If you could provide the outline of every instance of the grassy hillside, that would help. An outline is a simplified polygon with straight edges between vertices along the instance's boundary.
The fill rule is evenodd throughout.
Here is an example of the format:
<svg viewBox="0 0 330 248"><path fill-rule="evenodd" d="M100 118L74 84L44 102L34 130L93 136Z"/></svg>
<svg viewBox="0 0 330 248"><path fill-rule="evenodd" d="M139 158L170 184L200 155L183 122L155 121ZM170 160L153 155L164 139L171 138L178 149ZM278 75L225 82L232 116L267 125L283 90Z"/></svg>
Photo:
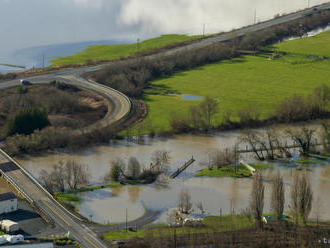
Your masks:
<svg viewBox="0 0 330 248"><path fill-rule="evenodd" d="M202 36L197 36L177 35L165 35L155 38L140 42L138 46L136 43L132 44L112 45L99 45L89 46L87 49L72 56L64 57L60 57L55 59L51 61L52 66L58 66L72 64L82 64L90 60L94 61L107 60L120 59L118 58L134 55L137 51L141 52L163 47L170 45L187 41L201 37Z"/></svg>
<svg viewBox="0 0 330 248"><path fill-rule="evenodd" d="M278 44L275 46L278 50L290 53L294 53L298 54L309 55L323 56L330 57L330 30L317 35L312 37L311 37L300 39L293 40L285 42Z"/></svg>
<svg viewBox="0 0 330 248"><path fill-rule="evenodd" d="M330 61L310 58L309 55L330 55L330 32L325 32L315 37L285 42L276 46L277 50L289 52L288 54L277 59L270 60L267 55L259 56L247 56L231 60L200 67L189 71L178 73L171 77L154 81L151 85L152 88L145 91L144 98L147 104L149 112L145 122L149 127L151 123L156 131L170 130L169 119L172 112L186 113L191 105L200 103L197 101L183 101L180 94L188 94L196 96L210 96L219 100L219 112L215 119L214 124L221 124L224 115L228 110L234 113L233 120L235 120L235 113L239 110L245 107L250 106L259 110L262 118L266 118L273 113L275 108L283 98L291 97L296 94L305 95L311 93L314 88L322 84L330 85ZM174 93L177 95L167 94L169 93ZM144 132L149 131L144 128Z"/></svg>

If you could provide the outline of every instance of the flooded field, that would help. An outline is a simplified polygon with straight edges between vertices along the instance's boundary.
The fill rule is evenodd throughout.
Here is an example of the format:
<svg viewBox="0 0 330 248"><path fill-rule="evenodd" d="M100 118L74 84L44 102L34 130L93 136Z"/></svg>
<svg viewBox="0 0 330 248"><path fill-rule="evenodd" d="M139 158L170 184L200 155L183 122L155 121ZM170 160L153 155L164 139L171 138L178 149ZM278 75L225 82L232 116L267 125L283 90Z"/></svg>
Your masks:
<svg viewBox="0 0 330 248"><path fill-rule="evenodd" d="M252 182L250 178L239 179L229 178L209 178L205 177L199 178L193 176L202 168L202 164L208 159L208 154L213 150L226 148L234 146L240 134L239 130L229 132L221 132L211 136L200 136L184 135L169 139L160 139L146 140L145 144L137 144L125 141L112 142L107 146L100 146L92 147L79 153L71 154L60 152L37 157L27 157L19 161L37 177L42 169L49 170L56 163L61 160L74 159L88 166L92 184L98 184L102 183L104 176L109 172L111 160L118 158L127 159L132 156L136 156L143 165L149 166L152 153L157 150L167 150L171 152L171 171L173 171L193 156L197 161L177 178L169 181L167 186L160 187L155 184L150 185L126 186L110 189L103 189L79 194L81 201L75 204L80 213L86 217L102 224L106 223L123 222L126 218L126 208L128 220L133 220L143 215L145 209L160 210L161 215L157 222L166 222L168 210L177 206L178 196L181 190L185 189L190 192L193 203L202 202L207 214L214 215L230 213L231 208L238 212L248 207ZM311 218L319 217L325 220L330 219L330 212L327 207L330 203L330 167L327 162L319 161L308 170L312 183L314 195L314 203ZM262 171L265 177L265 212L269 211L270 189L270 180L273 173L279 169L284 177L286 188L286 210L289 210L290 194L290 187L293 174L296 169L289 167L284 164L274 164L274 168ZM250 156L240 156L244 161L253 162L254 158ZM279 126L278 130L285 130L287 126ZM195 213L200 211L194 206Z"/></svg>

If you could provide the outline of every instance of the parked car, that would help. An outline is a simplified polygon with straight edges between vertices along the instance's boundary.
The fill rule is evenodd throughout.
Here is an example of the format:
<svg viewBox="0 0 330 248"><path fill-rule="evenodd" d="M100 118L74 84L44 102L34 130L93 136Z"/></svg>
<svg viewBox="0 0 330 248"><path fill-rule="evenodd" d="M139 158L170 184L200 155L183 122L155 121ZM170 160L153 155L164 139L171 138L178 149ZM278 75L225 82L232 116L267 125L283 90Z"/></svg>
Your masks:
<svg viewBox="0 0 330 248"><path fill-rule="evenodd" d="M28 85L32 85L33 84L29 81L25 79L21 79L20 81L21 85L28 86Z"/></svg>
<svg viewBox="0 0 330 248"><path fill-rule="evenodd" d="M116 247L120 247L119 248L124 246L126 243L125 241L113 241L112 244L113 245Z"/></svg>

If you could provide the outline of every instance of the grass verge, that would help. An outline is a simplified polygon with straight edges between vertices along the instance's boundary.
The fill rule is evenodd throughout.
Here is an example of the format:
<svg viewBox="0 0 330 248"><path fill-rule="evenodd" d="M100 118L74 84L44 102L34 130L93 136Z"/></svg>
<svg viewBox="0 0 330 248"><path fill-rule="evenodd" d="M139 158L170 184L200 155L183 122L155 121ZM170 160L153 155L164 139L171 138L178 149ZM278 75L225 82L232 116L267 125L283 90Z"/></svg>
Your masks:
<svg viewBox="0 0 330 248"><path fill-rule="evenodd" d="M236 230L252 226L253 224L248 218L242 215L237 215L233 216L229 215L225 215L220 217L213 216L204 218L203 221L204 226L200 227L180 227L176 228L176 234L180 236L180 235L191 234L199 234L213 232L220 232ZM169 236L173 235L174 229L166 226L160 225L162 226L151 226L150 229L144 230L139 230L136 232L126 232L125 230L117 231L107 232L103 234L103 238L108 241L121 240L129 240L135 238L142 238L148 235L152 235L156 237L165 236Z"/></svg>
<svg viewBox="0 0 330 248"><path fill-rule="evenodd" d="M116 182L117 183L111 183L111 184L95 186L87 187L82 188L74 190L69 190L68 192L64 193L56 193L55 195L56 199L61 200L59 201L74 202L79 202L79 198L76 194L84 192L92 191L101 189L106 188L111 188L123 186L121 184Z"/></svg>

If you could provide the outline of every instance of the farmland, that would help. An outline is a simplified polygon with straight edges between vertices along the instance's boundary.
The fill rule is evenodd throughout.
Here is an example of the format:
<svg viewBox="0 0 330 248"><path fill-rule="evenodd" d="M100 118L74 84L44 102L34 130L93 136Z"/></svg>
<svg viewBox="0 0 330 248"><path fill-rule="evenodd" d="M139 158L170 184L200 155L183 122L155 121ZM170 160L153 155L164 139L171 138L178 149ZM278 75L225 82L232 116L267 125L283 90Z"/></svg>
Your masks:
<svg viewBox="0 0 330 248"><path fill-rule="evenodd" d="M145 90L143 97L148 107L148 115L144 121L148 126L152 125L156 132L170 130L169 119L173 112L178 112L185 115L191 105L198 104L201 100L185 100L180 96L187 95L204 97L209 96L218 100L219 104L219 110L213 121L213 125L218 125L222 123L224 115L228 111L232 113L232 120L237 120L236 112L244 108L249 107L259 110L261 119L267 118L273 114L276 107L282 99L297 95L306 95L312 92L314 88L322 84L330 85L330 70L329 72L330 61L318 56L326 56L330 54L329 40L330 32L324 32L314 37L288 41L276 45L270 49L283 52L278 58L272 59L270 55L260 54L255 56L249 55L199 67L189 71L179 72L170 77L153 81L149 89ZM149 132L145 128L143 132Z"/></svg>

